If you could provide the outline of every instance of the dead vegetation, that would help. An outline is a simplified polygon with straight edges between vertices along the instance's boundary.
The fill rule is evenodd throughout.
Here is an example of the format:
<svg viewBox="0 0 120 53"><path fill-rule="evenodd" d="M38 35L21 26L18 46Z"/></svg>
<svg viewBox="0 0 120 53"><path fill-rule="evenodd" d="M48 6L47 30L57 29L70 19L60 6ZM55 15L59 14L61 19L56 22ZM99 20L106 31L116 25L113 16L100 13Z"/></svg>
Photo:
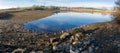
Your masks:
<svg viewBox="0 0 120 53"><path fill-rule="evenodd" d="M117 5L115 10L117 11L114 13L115 19L114 19L119 25L120 23L120 0L119 0L116 2L116 6Z"/></svg>
<svg viewBox="0 0 120 53"><path fill-rule="evenodd" d="M47 10L41 10L43 11L39 10L36 10L32 11L23 11L15 12L11 11L13 12L8 11L10 12L6 11L8 12L4 11L5 12L7 13L1 13L0 16L1 16L0 21L0 25L8 24L13 23L21 23L21 24L26 22L38 19L43 18L49 16L53 14L53 11ZM8 17L8 15L9 15L9 16ZM3 19L3 17L4 17L4 18Z"/></svg>

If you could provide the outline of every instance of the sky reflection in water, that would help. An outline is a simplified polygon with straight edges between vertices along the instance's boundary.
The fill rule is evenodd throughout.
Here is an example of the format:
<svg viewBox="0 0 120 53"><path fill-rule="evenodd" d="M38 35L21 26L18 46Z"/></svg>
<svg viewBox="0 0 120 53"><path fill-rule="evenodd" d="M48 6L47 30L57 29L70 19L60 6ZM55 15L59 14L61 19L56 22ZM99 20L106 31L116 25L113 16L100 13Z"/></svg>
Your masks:
<svg viewBox="0 0 120 53"><path fill-rule="evenodd" d="M94 23L98 22L102 22L111 21L112 20L111 15L106 15L99 13L84 13L70 12L59 12L61 13L54 14L45 18L40 19L28 22L24 24L24 28L26 29L33 30L39 32L55 32L63 30L65 30L76 27L83 25Z"/></svg>

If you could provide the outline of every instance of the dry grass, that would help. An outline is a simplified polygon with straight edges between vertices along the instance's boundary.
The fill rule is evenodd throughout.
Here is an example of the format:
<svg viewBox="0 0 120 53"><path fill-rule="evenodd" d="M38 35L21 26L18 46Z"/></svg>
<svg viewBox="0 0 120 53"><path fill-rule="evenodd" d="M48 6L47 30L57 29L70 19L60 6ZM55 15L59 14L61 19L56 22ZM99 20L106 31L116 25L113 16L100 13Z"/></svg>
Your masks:
<svg viewBox="0 0 120 53"><path fill-rule="evenodd" d="M11 16L12 15L8 20L6 16L4 19L0 19L0 25L2 25L6 24L7 26L7 24L16 23L21 23L21 24L26 22L38 19L46 17L52 15L52 11L43 11L37 10L33 11L28 11L14 12L10 12Z"/></svg>
<svg viewBox="0 0 120 53"><path fill-rule="evenodd" d="M8 15L8 13L2 12L0 12L0 18L2 18Z"/></svg>
<svg viewBox="0 0 120 53"><path fill-rule="evenodd" d="M37 10L33 11L28 11L14 12L10 12L10 16L11 15L13 16L2 18L0 20L0 28L2 26L6 26L12 23L15 23L22 24L26 22L33 21L31 20L36 20L42 18L52 15L52 12L54 11L44 11Z"/></svg>
<svg viewBox="0 0 120 53"><path fill-rule="evenodd" d="M116 13L114 13L115 17L115 19L114 19L119 25L120 23L120 8L119 6L116 10Z"/></svg>
<svg viewBox="0 0 120 53"><path fill-rule="evenodd" d="M104 10L94 9L90 9L78 8L60 8L60 10L65 10L78 12L96 12L106 14L112 14L116 11L112 10Z"/></svg>
<svg viewBox="0 0 120 53"><path fill-rule="evenodd" d="M42 18L48 16L52 14L52 12L48 11L27 11L23 12L11 13L13 16L11 19L12 20L14 20L18 22L18 21L23 22L29 21Z"/></svg>

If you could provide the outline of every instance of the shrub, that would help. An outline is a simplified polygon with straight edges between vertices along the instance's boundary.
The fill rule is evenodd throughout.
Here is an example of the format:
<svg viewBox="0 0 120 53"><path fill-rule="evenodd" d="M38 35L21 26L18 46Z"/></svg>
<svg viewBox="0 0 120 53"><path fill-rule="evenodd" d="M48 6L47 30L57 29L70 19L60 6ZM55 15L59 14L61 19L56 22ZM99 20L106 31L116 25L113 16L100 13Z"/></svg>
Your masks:
<svg viewBox="0 0 120 53"><path fill-rule="evenodd" d="M120 23L120 0L118 0L116 3L116 10L115 8L116 11L114 15L115 15L115 19L114 19L119 25Z"/></svg>
<svg viewBox="0 0 120 53"><path fill-rule="evenodd" d="M3 18L7 16L9 14L5 12L1 12L3 13L0 13L0 18Z"/></svg>

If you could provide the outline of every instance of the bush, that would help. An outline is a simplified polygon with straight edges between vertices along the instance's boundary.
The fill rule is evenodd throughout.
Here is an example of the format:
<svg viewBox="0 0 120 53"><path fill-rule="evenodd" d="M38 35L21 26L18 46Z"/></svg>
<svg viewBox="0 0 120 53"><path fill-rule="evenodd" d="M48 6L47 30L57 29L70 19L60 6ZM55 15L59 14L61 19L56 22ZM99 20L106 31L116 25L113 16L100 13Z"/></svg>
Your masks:
<svg viewBox="0 0 120 53"><path fill-rule="evenodd" d="M20 10L43 10L47 9L43 6L37 6L33 5L35 6L27 7L20 8Z"/></svg>
<svg viewBox="0 0 120 53"><path fill-rule="evenodd" d="M7 16L8 14L9 16L9 14L5 12L1 12L3 13L0 13L0 18L3 18Z"/></svg>
<svg viewBox="0 0 120 53"><path fill-rule="evenodd" d="M115 19L114 19L119 25L120 23L120 0L119 0L116 2L116 6L117 5L115 10L116 10L115 14L113 15L115 15Z"/></svg>
<svg viewBox="0 0 120 53"><path fill-rule="evenodd" d="M114 20L118 23L120 23L120 6L119 8L117 8L115 13L114 16L115 14L115 19Z"/></svg>

